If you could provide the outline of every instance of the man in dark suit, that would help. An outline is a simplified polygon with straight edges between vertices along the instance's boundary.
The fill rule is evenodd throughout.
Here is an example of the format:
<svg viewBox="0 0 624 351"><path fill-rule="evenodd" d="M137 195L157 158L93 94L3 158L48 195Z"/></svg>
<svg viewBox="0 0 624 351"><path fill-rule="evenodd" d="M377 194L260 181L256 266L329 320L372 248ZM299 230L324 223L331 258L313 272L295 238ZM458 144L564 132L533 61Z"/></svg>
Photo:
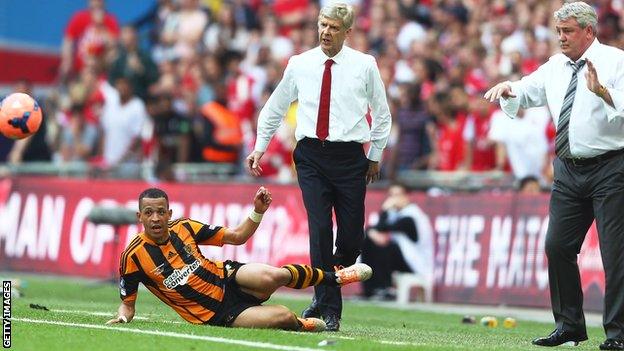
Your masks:
<svg viewBox="0 0 624 351"><path fill-rule="evenodd" d="M513 117L520 106L524 108L547 105L557 127L555 142L554 179L550 204L549 223L545 246L548 261L551 302L556 328L550 335L533 340L533 344L541 346L556 346L569 342L575 344L587 340L585 320L582 307L583 297L577 258L586 234L595 218L597 227L606 282L603 324L607 339L600 346L600 350L624 350L624 263L624 218L621 213L624 206L624 83L624 51L600 43L597 38L597 14L590 5L580 1L565 4L553 14L562 52L553 56L534 72L518 81L498 83L484 95L491 101L499 99L504 112Z"/></svg>
<svg viewBox="0 0 624 351"><path fill-rule="evenodd" d="M379 177L379 162L390 131L391 119L384 86L374 57L360 52L343 45L346 38L350 33L354 18L353 8L347 4L334 3L321 9L318 20L320 45L299 55L291 56L281 81L259 114L255 149L247 158L247 168L252 175L259 176L262 170L258 163L291 103L298 99L296 138L298 142L293 154L299 182L307 212L310 237L310 252L312 264L325 269L352 265L360 254L364 235L364 202L367 183L376 181ZM338 331L343 306L339 287L315 287L315 296L309 308L304 311L304 315L310 317L324 316L328 331ZM335 212L337 222L336 249L333 253L333 234L332 211ZM370 148L365 156L362 143L371 142ZM370 127L366 119L369 110L372 120Z"/></svg>

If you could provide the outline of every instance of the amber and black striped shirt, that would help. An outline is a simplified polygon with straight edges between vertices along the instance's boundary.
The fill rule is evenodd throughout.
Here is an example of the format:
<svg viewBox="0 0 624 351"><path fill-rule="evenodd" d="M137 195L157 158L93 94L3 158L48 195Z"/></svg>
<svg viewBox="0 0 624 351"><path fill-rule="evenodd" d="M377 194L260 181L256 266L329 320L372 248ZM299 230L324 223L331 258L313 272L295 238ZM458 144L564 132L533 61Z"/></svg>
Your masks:
<svg viewBox="0 0 624 351"><path fill-rule="evenodd" d="M179 219L168 224L170 239L164 244L156 244L143 232L139 233L122 253L120 261L120 296L123 301L136 301L138 286L140 282L157 297L172 308L183 318L192 323L208 323L218 310L223 298L224 275L223 262L207 260L199 250L198 244L222 246L225 228L215 226L211 226L189 219Z"/></svg>

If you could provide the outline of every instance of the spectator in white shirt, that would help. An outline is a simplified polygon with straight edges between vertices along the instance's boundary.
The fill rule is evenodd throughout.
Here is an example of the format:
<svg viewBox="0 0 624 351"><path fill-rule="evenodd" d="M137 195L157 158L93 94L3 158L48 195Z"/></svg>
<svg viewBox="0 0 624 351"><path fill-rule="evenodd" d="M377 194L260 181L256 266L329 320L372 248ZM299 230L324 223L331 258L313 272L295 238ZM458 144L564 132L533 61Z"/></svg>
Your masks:
<svg viewBox="0 0 624 351"><path fill-rule="evenodd" d="M141 157L140 149L141 143L140 137L144 124L148 122L148 118L145 106L142 100L135 96L132 90L132 86L128 78L124 77L119 77L115 82L115 87L110 86L107 82L103 84L101 90L105 98L101 120L101 124L103 132L103 159L107 168L118 166L123 163L137 163Z"/></svg>
<svg viewBox="0 0 624 351"><path fill-rule="evenodd" d="M548 155L548 142L546 132L550 119L546 106L519 111L516 118L510 119L503 111L498 110L492 114L490 128L488 132L488 138L496 143L496 169L503 170L508 159L515 179L521 179L527 176L532 176L542 180Z"/></svg>
<svg viewBox="0 0 624 351"><path fill-rule="evenodd" d="M312 264L327 269L340 265L347 266L352 265L360 254L364 235L364 201L367 183L376 181L379 177L379 162L390 131L391 119L384 86L374 57L357 51L344 45L345 38L351 33L354 15L352 6L340 3L334 3L321 9L318 19L320 46L290 58L281 81L259 114L255 149L247 158L247 167L252 175L259 176L262 170L258 163L291 103L298 99L297 122L295 137L298 142L294 152L294 159L299 183L307 211L310 236L310 251ZM315 287L315 297L309 308L304 311L306 317L323 316L329 331L338 331L342 307L340 289L331 287ZM337 223L336 251L333 255L333 234L332 211L335 211ZM370 141L371 145L366 157L362 144ZM370 111L372 123L369 127L366 117Z"/></svg>
<svg viewBox="0 0 624 351"><path fill-rule="evenodd" d="M532 73L515 82L501 82L485 93L485 98L493 101L500 98L502 110L510 116L515 116L519 107L548 106L558 130L555 140L554 181L551 195L549 223L545 246L548 259L551 302L556 328L549 336L533 340L533 344L541 346L555 346L568 342L576 344L587 339L585 320L582 308L583 298L577 256L589 228L595 219L599 236L602 260L605 272L605 303L603 324L607 339L600 346L600 350L624 350L624 300L621 295L624 290L624 239L624 217L621 213L624 202L624 82L624 51L602 44L597 39L597 14L591 6L583 2L565 3L554 15L561 51Z"/></svg>
<svg viewBox="0 0 624 351"><path fill-rule="evenodd" d="M434 239L431 221L418 205L410 201L408 190L403 184L395 183L388 188L387 196L382 205L378 220L376 224L367 229L367 236L363 247L362 262L368 264L375 273L370 279L363 283L364 296L376 299L383 299L394 298L392 290L392 272L410 272L419 274L424 279L432 281L434 268Z"/></svg>

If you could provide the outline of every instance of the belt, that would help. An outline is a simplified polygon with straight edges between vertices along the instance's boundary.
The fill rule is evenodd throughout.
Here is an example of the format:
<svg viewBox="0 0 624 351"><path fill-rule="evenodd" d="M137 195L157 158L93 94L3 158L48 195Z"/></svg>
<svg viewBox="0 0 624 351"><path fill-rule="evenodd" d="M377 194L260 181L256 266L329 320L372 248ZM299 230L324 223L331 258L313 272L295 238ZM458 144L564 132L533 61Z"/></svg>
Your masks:
<svg viewBox="0 0 624 351"><path fill-rule="evenodd" d="M617 150L612 150L602 154L593 157L587 158L567 158L561 159L565 162L571 164L575 166L585 166L594 165L610 159L614 157L619 155L624 154L624 149L619 149Z"/></svg>
<svg viewBox="0 0 624 351"><path fill-rule="evenodd" d="M343 150L347 151L358 150L362 150L363 144L356 142L346 142L324 141L314 138L305 137L297 143L304 145L314 148L320 149L335 150Z"/></svg>

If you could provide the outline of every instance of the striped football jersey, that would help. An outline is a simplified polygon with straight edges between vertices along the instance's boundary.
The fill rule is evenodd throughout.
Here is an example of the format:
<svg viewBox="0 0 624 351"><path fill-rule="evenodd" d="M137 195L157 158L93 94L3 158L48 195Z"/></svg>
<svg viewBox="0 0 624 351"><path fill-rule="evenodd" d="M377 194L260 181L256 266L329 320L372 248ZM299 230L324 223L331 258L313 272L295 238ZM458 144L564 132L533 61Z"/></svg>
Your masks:
<svg viewBox="0 0 624 351"><path fill-rule="evenodd" d="M189 219L179 219L168 223L170 238L165 244L158 244L153 241L143 232L138 234L121 254L120 263L120 298L126 302L136 300L139 282L143 284L153 294L176 311L180 316L191 323L202 324L208 323L218 310L224 296L224 271L223 262L206 259L199 250L198 244L223 246L224 227L211 226Z"/></svg>

